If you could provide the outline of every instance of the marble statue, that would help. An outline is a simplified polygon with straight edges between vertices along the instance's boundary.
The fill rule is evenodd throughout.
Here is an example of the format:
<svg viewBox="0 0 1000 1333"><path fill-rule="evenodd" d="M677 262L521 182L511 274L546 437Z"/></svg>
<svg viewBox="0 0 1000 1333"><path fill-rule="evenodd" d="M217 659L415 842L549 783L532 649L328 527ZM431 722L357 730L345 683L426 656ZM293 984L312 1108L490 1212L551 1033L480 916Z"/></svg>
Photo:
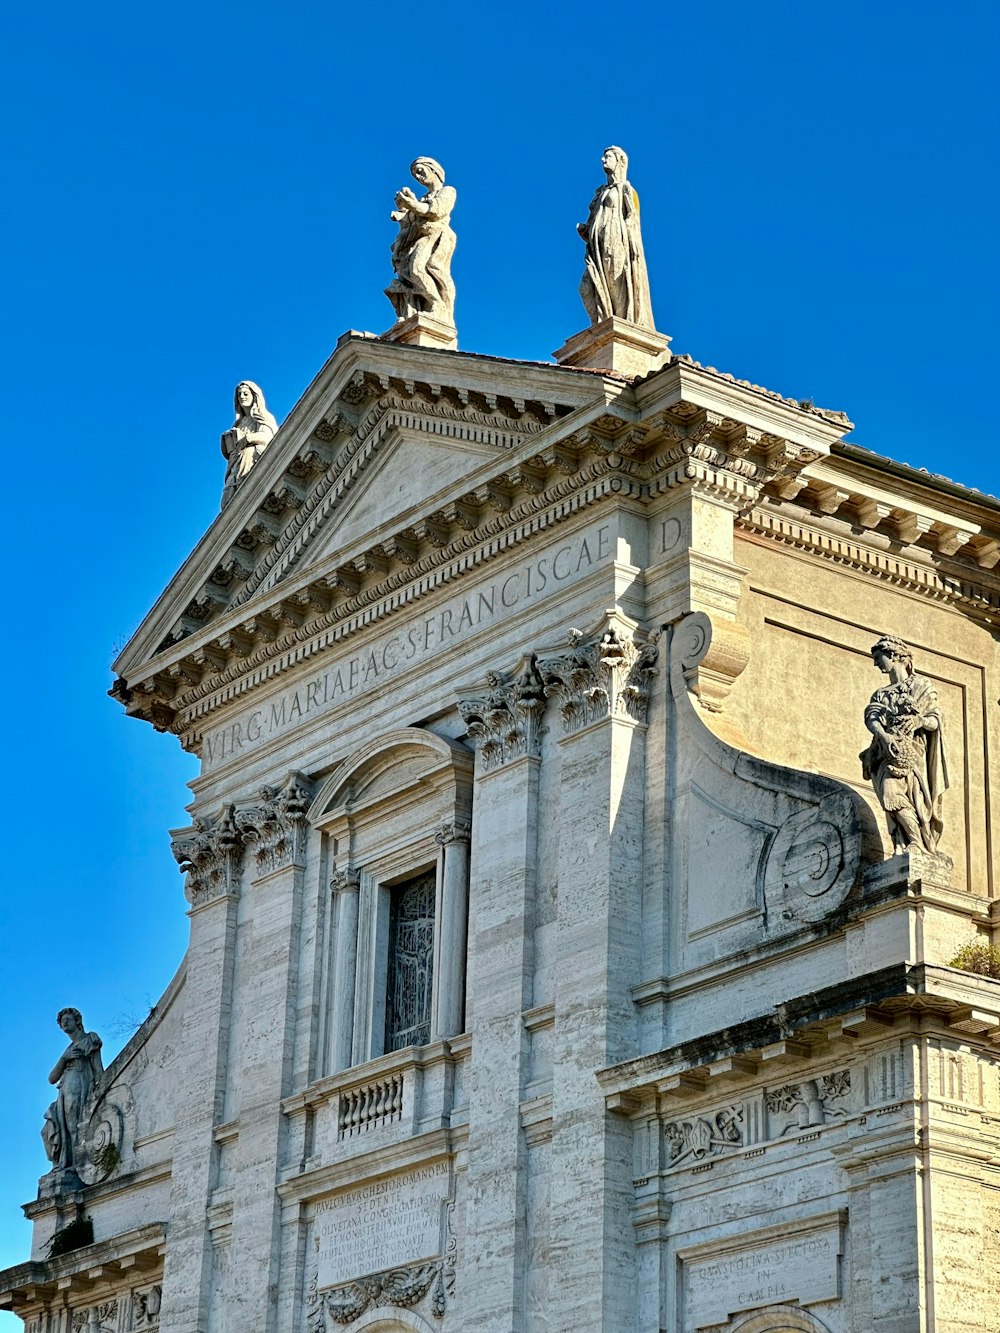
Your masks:
<svg viewBox="0 0 1000 1333"><path fill-rule="evenodd" d="M585 272L580 287L580 294L593 326L613 316L651 330L655 329L640 229L638 196L626 177L628 158L621 148L613 146L605 150L601 161L608 181L598 188L591 203L587 221L576 228L586 244Z"/></svg>
<svg viewBox="0 0 1000 1333"><path fill-rule="evenodd" d="M49 1082L58 1086L57 1098L46 1111L41 1133L46 1153L54 1169L74 1170L76 1162L76 1138L94 1088L103 1073L101 1054L102 1040L96 1033L85 1032L80 1011L70 1007L61 1010L57 1016L58 1025L69 1038L70 1043L57 1062L49 1076Z"/></svg>
<svg viewBox="0 0 1000 1333"><path fill-rule="evenodd" d="M234 392L235 419L232 426L221 436L221 449L228 462L221 504L226 504L270 443L277 430L276 419L267 409L263 393L255 382L241 380Z"/></svg>
<svg viewBox="0 0 1000 1333"><path fill-rule="evenodd" d="M395 277L385 292L395 310L398 321L424 314L445 324L454 325L455 290L450 273L451 259L457 240L449 222L456 198L456 189L445 185L445 173L440 164L431 157L419 157L409 166L412 176L427 192L419 199L409 187L402 188L395 196L396 209L389 215L400 227L391 251Z"/></svg>
<svg viewBox="0 0 1000 1333"><path fill-rule="evenodd" d="M865 724L874 739L860 756L864 778L870 779L885 812L896 852L913 849L936 853L943 828L941 807L948 780L942 723L936 692L930 680L914 672L911 649L899 639L885 634L870 649L875 666L889 677L890 684L874 692L864 714Z"/></svg>

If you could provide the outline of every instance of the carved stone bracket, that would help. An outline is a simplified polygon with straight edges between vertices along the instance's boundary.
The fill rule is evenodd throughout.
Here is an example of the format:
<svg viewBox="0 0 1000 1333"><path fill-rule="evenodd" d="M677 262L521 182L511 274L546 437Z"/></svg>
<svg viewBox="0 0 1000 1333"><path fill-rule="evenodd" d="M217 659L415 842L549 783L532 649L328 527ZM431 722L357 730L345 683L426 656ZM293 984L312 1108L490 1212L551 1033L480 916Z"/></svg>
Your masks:
<svg viewBox="0 0 1000 1333"><path fill-rule="evenodd" d="M301 773L291 772L280 788L265 787L260 790L257 804L238 807L235 812L235 822L244 843L254 848L257 878L301 861L305 844L304 832L311 795L311 784Z"/></svg>
<svg viewBox="0 0 1000 1333"><path fill-rule="evenodd" d="M646 720L650 681L657 674L658 632L644 639L624 622L611 624L603 632L587 638L580 630L570 630L568 652L538 659L538 668L544 683L545 695L558 701L566 734L590 723L609 717L629 718L643 724Z"/></svg>
<svg viewBox="0 0 1000 1333"><path fill-rule="evenodd" d="M488 772L513 759L539 755L543 730L540 723L545 703L544 686L533 654L522 659L510 677L498 672L490 672L487 676L488 691L483 698L459 701L459 709L476 746L484 772Z"/></svg>
<svg viewBox="0 0 1000 1333"><path fill-rule="evenodd" d="M358 892L360 885L360 871L356 869L344 869L335 867L331 875L330 888L335 894L350 891Z"/></svg>
<svg viewBox="0 0 1000 1333"><path fill-rule="evenodd" d="M471 836L471 825L465 821L456 820L445 822L435 834L435 842L441 846L447 846L454 843L469 843Z"/></svg>
<svg viewBox="0 0 1000 1333"><path fill-rule="evenodd" d="M240 833L234 820L234 807L227 804L215 816L196 819L192 828L174 831L170 847L182 873L186 874L185 895L192 908L200 907L213 900L236 892L239 866L243 848Z"/></svg>

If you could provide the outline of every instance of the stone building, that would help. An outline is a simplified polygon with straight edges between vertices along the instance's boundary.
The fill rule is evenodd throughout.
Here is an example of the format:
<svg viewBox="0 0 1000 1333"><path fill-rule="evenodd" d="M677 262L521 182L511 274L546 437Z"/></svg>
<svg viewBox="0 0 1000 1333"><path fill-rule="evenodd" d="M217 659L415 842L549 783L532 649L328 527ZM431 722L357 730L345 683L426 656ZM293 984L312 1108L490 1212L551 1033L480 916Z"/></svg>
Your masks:
<svg viewBox="0 0 1000 1333"><path fill-rule="evenodd" d="M996 933L993 848L1000 797L1000 502L844 442L848 419L668 353L666 338L615 316L597 320L549 365L463 353L418 314L383 338L348 332L273 438L264 433L227 503L119 658L117 695L127 709L200 756L189 827L172 833L190 911L190 946L169 989L125 1049L85 1087L62 1082L47 1126L52 1167L26 1211L35 1225L32 1260L0 1274L0 1306L21 1314L29 1333L161 1328L166 1333L459 1333L649 1333L704 1330L902 1333L1000 1330L1000 983L951 965L961 945ZM889 767L859 763L883 704L872 699L903 646L870 652L881 634L906 640L916 672L889 677L924 689L920 756L893 742ZM69 1062L91 1043L69 1010Z"/></svg>

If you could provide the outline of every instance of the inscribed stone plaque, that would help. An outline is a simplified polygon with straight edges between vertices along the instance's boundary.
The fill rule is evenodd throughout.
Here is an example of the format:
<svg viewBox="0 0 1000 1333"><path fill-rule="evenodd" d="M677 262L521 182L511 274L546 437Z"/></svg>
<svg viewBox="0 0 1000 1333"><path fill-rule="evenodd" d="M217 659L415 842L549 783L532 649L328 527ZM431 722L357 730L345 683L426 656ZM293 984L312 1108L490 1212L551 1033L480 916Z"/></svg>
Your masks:
<svg viewBox="0 0 1000 1333"><path fill-rule="evenodd" d="M782 1228L770 1228L738 1238L682 1251L684 1330L693 1330L724 1323L733 1313L795 1300L804 1305L839 1298L839 1259L841 1248L841 1215L829 1214L806 1223Z"/></svg>
<svg viewBox="0 0 1000 1333"><path fill-rule="evenodd" d="M336 1287L357 1278L433 1258L441 1253L442 1205L450 1193L450 1167L445 1163L439 1163L358 1187L317 1206L315 1226L319 1244L318 1263L318 1288Z"/></svg>

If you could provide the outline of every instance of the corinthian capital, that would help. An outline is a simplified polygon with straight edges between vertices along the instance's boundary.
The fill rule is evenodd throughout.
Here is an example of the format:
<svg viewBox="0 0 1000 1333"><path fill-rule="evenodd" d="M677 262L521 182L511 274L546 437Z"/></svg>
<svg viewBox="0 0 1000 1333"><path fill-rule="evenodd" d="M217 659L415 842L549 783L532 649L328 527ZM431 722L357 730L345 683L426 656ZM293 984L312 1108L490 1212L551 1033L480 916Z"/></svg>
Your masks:
<svg viewBox="0 0 1000 1333"><path fill-rule="evenodd" d="M235 821L244 843L254 848L257 877L299 862L304 851L304 830L310 798L310 783L301 773L292 772L279 788L267 787L261 788L256 803L235 808Z"/></svg>
<svg viewBox="0 0 1000 1333"><path fill-rule="evenodd" d="M578 630L570 630L567 652L538 658L538 669L544 682L545 695L558 701L565 733L571 733L590 723L609 717L628 718L641 723L646 722L649 682L657 674L658 632L646 637L623 623L612 623L588 637Z"/></svg>
<svg viewBox="0 0 1000 1333"><path fill-rule="evenodd" d="M475 743L484 771L490 771L513 759L526 755L538 755L543 731L539 723L545 704L543 684L533 654L522 659L513 673L491 672L487 674L487 691L482 698L459 701L459 708L468 728L468 733Z"/></svg>
<svg viewBox="0 0 1000 1333"><path fill-rule="evenodd" d="M199 907L214 899L235 892L239 866L243 848L239 831L234 820L234 807L228 804L215 816L198 818L190 828L174 831L170 847L182 873L186 874L185 895L192 907Z"/></svg>
<svg viewBox="0 0 1000 1333"><path fill-rule="evenodd" d="M435 834L435 840L438 845L445 846L454 843L468 843L471 836L471 825L467 822L458 820L444 822Z"/></svg>

